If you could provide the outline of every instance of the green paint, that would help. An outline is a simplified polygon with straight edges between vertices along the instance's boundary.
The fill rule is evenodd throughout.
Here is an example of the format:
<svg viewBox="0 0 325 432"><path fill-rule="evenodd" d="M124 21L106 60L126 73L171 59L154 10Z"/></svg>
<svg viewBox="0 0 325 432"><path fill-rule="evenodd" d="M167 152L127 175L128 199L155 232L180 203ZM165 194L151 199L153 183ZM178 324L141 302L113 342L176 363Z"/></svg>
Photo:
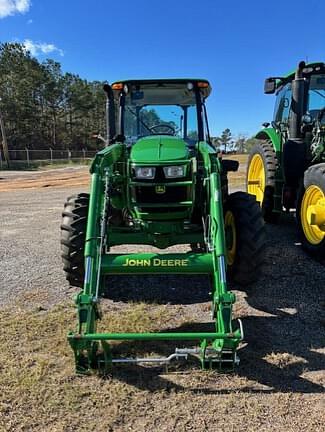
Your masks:
<svg viewBox="0 0 325 432"><path fill-rule="evenodd" d="M181 273L210 274L213 270L212 254L207 253L159 254L147 253L143 254L140 253L136 254L122 254L118 255L114 254L108 254L103 257L102 268L102 274L131 274L160 273L164 274Z"/></svg>
<svg viewBox="0 0 325 432"><path fill-rule="evenodd" d="M240 332L236 331L238 332L232 333L225 333L199 332L193 333L189 332L185 333L178 333L174 332L164 333L107 333L79 335L68 334L68 340L89 341L116 340L141 340L145 341L162 340L196 340L200 341L202 340L213 341L216 339L227 339L238 340L240 337Z"/></svg>
<svg viewBox="0 0 325 432"><path fill-rule="evenodd" d="M270 139L276 152L278 152L282 151L281 140L281 135L273 128L265 128L258 132L255 137L257 139Z"/></svg>
<svg viewBox="0 0 325 432"><path fill-rule="evenodd" d="M146 137L139 140L132 148L130 158L132 162L140 164L144 162L149 162L153 161L155 162L177 161L189 158L189 152L185 142L181 138L170 136L163 136L153 135L155 136Z"/></svg>

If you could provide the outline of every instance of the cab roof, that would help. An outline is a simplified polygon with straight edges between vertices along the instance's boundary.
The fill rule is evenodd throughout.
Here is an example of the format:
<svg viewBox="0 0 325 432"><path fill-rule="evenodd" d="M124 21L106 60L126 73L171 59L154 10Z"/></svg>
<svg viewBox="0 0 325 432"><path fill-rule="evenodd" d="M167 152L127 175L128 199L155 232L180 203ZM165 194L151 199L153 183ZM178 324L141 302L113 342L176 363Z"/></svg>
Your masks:
<svg viewBox="0 0 325 432"><path fill-rule="evenodd" d="M199 86L205 99L210 95L212 89L210 84L208 80L199 78L161 78L159 79L136 79L122 80L114 82L111 86L113 90L121 90L113 87L118 87L118 84L123 85L134 87L138 86L143 88L146 87L150 87L153 85L157 84L158 87L167 87L171 86L175 88L178 84L182 89L182 85L186 85L191 83L195 86Z"/></svg>
<svg viewBox="0 0 325 432"><path fill-rule="evenodd" d="M305 64L304 69L306 70L310 69L311 70L304 75L310 75L320 73L325 73L325 63L321 62L311 62ZM295 77L296 69L294 69L289 72L280 79L278 79L277 84L277 88L288 82L292 81Z"/></svg>

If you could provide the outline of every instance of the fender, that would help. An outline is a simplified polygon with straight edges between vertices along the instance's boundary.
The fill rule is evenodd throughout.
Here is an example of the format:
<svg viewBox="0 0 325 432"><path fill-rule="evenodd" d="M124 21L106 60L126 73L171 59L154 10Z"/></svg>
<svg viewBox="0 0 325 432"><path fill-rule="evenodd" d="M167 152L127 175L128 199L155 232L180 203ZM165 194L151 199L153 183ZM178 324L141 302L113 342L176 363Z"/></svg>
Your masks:
<svg viewBox="0 0 325 432"><path fill-rule="evenodd" d="M280 137L274 128L265 128L260 131L259 131L255 137L257 139L270 139L273 145L275 152L277 153L282 151L281 145L281 141Z"/></svg>

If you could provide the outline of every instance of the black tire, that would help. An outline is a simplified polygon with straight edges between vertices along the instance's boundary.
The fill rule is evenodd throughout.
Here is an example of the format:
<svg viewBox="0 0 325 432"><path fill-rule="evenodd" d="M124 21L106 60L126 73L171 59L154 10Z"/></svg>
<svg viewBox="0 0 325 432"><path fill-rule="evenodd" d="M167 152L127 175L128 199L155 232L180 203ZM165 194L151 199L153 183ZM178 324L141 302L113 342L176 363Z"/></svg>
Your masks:
<svg viewBox="0 0 325 432"><path fill-rule="evenodd" d="M264 256L266 241L265 227L260 206L253 196L243 192L237 192L229 195L225 207L225 218L228 211L232 213L234 217L234 225L236 240L235 257L233 263L229 263L229 256L227 268L229 279L242 285L247 285L254 282L260 277L264 261ZM230 243L226 241L228 252L231 247ZM228 226L225 223L226 239Z"/></svg>
<svg viewBox="0 0 325 432"><path fill-rule="evenodd" d="M81 193L81 194L70 196L67 200L64 206L64 210L62 214L61 235L61 255L63 263L63 268L66 278L71 286L82 287L84 279L84 251L86 232L89 201L89 194Z"/></svg>
<svg viewBox="0 0 325 432"><path fill-rule="evenodd" d="M275 175L278 163L275 151L271 140L261 140L260 143L256 144L252 149L249 156L247 167L246 183L247 187L247 192L249 193L248 177L248 173L249 167L253 158L257 153L262 157L265 173L265 186L263 202L261 203L262 211L263 216L265 221L269 223L277 223L280 215L278 212L274 212L274 202L275 180Z"/></svg>
<svg viewBox="0 0 325 432"><path fill-rule="evenodd" d="M302 217L302 204L305 192L310 186L317 186L323 193L325 196L325 163L321 163L312 166L307 169L304 174L304 181L299 190L297 203L296 210L296 216L299 234L301 241L303 249L308 253L321 262L325 263L325 236L318 244L314 244L309 241L305 233L303 228Z"/></svg>

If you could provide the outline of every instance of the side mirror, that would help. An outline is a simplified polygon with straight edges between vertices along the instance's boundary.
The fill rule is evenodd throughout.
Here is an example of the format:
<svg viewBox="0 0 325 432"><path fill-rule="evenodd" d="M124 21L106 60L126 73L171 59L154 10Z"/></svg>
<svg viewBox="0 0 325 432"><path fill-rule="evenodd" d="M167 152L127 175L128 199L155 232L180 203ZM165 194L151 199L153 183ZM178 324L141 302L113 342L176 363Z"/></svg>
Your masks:
<svg viewBox="0 0 325 432"><path fill-rule="evenodd" d="M276 88L276 79L274 78L268 78L265 80L264 87L264 93L267 94L273 94L275 92Z"/></svg>

